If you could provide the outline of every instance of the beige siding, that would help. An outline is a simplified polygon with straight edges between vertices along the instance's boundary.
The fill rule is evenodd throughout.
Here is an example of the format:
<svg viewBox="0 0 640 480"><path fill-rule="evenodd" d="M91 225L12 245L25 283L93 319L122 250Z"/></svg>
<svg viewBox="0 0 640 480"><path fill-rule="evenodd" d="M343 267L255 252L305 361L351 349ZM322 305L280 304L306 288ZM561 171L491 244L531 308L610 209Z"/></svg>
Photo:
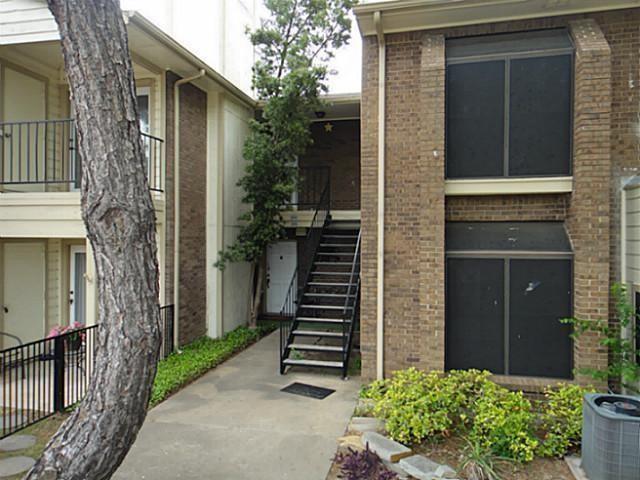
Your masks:
<svg viewBox="0 0 640 480"><path fill-rule="evenodd" d="M46 290L45 329L47 334L54 325L61 325L61 314L62 300L61 296L62 288L62 240L52 238L47 240L46 259Z"/></svg>
<svg viewBox="0 0 640 480"><path fill-rule="evenodd" d="M41 0L0 0L0 44L6 44L32 42L51 40L58 38L58 32L57 27L53 18L47 7L46 2Z"/></svg>
<svg viewBox="0 0 640 480"><path fill-rule="evenodd" d="M626 269L627 281L636 285L640 285L640 186L626 191L626 239L625 243L626 253Z"/></svg>

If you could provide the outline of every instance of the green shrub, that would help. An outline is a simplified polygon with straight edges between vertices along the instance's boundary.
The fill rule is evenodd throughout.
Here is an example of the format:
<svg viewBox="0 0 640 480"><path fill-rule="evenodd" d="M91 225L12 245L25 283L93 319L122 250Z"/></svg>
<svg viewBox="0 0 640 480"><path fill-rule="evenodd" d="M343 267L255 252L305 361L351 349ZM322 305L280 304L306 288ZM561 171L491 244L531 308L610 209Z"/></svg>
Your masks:
<svg viewBox="0 0 640 480"><path fill-rule="evenodd" d="M488 379L489 373L475 370L463 371L453 371L445 375L441 372L425 373L414 368L410 369L396 372L390 379L374 382L361 391L361 397L371 399L374 403L373 413L376 417L385 419L387 431L392 438L400 442L413 443L428 437L448 435L453 429L464 426L469 423L473 415L473 403L492 384Z"/></svg>
<svg viewBox="0 0 640 480"><path fill-rule="evenodd" d="M582 414L582 403L584 394L595 391L591 388L585 388L580 386L564 384L553 388L549 388L545 390L546 401L542 403L540 415L541 442L538 449L540 455L548 457L561 457L571 450L578 448L581 442Z"/></svg>
<svg viewBox="0 0 640 480"><path fill-rule="evenodd" d="M495 387L484 392L483 396L478 399L475 406L475 415L469 437L472 442L476 442L496 455L522 462L528 462L533 460L538 443L533 433L535 416L530 403L521 392L512 392L502 387L495 385Z"/></svg>
<svg viewBox="0 0 640 480"><path fill-rule="evenodd" d="M158 368L150 400L150 408L156 405L173 393L255 341L274 328L271 326L260 326L254 330L246 327L239 327L218 339L203 337L182 348L181 353L174 353L158 363Z"/></svg>

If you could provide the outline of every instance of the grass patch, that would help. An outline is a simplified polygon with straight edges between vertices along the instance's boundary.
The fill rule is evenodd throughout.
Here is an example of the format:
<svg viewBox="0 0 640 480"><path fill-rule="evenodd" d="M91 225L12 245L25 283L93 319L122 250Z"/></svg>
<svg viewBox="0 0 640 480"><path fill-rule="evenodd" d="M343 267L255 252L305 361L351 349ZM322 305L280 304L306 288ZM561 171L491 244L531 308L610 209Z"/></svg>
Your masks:
<svg viewBox="0 0 640 480"><path fill-rule="evenodd" d="M0 452L0 459L16 456L27 456L38 459L50 439L58 429L64 420L69 416L66 412L60 414L56 414L38 423L16 433L15 435L33 435L36 439L36 443L30 448L22 450L9 452ZM25 474L20 474L7 477L1 477L5 480L19 480L23 478Z"/></svg>
<svg viewBox="0 0 640 480"><path fill-rule="evenodd" d="M150 408L160 403L169 396L221 363L239 351L245 348L267 334L274 330L276 324L270 323L260 324L255 330L247 327L239 327L218 339L212 339L205 336L182 348L181 353L173 353L167 358L159 362L158 369L153 388L150 401Z"/></svg>

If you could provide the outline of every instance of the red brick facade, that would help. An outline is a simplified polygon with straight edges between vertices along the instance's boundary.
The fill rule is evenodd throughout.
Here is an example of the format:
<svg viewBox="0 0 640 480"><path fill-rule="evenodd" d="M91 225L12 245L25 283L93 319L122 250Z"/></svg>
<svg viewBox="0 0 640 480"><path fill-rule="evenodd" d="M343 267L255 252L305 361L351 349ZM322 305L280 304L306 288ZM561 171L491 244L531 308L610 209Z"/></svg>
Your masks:
<svg viewBox="0 0 640 480"><path fill-rule="evenodd" d="M181 208L180 225L180 275L179 344L182 345L190 342L206 333L206 182L207 136L207 94L190 83L180 87L180 204ZM165 149L167 174L166 181L166 242L165 293L168 304L173 302L174 229L174 127L173 86L180 77L168 71L166 77L166 145Z"/></svg>
<svg viewBox="0 0 640 480"><path fill-rule="evenodd" d="M574 249L574 314L586 320L610 316L610 283L619 277L617 264L619 233L618 200L621 176L628 175L638 164L637 126L640 106L638 96L640 65L640 9L563 17L556 17L428 31L387 35L386 90L385 287L385 373L412 365L429 369L444 367L444 221L565 221ZM575 44L573 143L573 192L569 194L548 194L448 197L444 196L444 38L539 29L567 26ZM363 77L361 137L362 189L362 267L361 334L363 377L375 377L376 340L377 144L378 45L374 36L363 39ZM579 368L606 365L606 353L598 348L596 339L584 337L574 345L574 365Z"/></svg>

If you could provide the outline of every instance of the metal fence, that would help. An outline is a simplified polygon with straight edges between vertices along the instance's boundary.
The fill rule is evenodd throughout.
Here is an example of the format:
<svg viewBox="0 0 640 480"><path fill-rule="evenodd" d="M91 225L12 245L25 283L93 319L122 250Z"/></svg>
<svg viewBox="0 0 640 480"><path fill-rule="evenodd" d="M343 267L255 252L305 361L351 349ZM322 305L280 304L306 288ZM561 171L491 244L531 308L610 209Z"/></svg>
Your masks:
<svg viewBox="0 0 640 480"><path fill-rule="evenodd" d="M75 121L70 119L10 122L0 122L0 183L7 191L34 191L43 190L46 185L48 191L62 191L80 188L82 163L77 146L77 134ZM154 191L163 191L165 179L165 166L163 160L163 139L142 133L141 137L146 159L145 167L150 189Z"/></svg>
<svg viewBox="0 0 640 480"><path fill-rule="evenodd" d="M98 326L94 325L71 331L51 338L47 338L5 349L0 351L0 368L2 412L2 427L0 438L5 437L22 429L47 418L55 413L64 411L81 401L87 390L95 362ZM160 320L161 338L160 359L165 358L173 352L174 322L174 305L160 307Z"/></svg>

